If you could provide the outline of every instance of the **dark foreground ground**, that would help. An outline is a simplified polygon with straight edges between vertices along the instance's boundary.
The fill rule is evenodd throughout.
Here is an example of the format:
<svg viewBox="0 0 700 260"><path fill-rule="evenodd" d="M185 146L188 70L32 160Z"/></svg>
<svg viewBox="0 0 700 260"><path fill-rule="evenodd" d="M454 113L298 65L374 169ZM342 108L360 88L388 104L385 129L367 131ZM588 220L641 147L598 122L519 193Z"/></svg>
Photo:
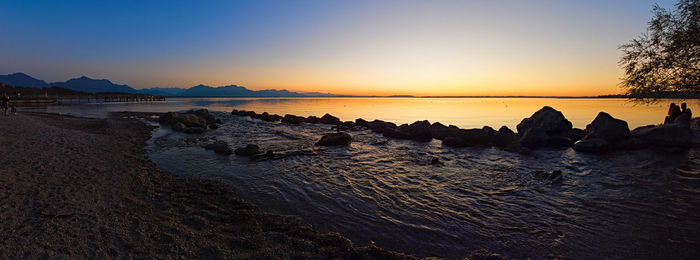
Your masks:
<svg viewBox="0 0 700 260"><path fill-rule="evenodd" d="M358 258L409 259L414 257L381 249L373 246L355 247L349 240L336 233L319 233L292 218L260 212L254 206L239 199L224 185L217 182L183 178L158 169L153 162L143 157L143 147L150 136L152 128L139 120L127 119L127 114L115 114L109 119L91 119L45 114L20 113L9 117L0 116L0 259L30 258L185 258L269 258L354 259Z"/></svg>

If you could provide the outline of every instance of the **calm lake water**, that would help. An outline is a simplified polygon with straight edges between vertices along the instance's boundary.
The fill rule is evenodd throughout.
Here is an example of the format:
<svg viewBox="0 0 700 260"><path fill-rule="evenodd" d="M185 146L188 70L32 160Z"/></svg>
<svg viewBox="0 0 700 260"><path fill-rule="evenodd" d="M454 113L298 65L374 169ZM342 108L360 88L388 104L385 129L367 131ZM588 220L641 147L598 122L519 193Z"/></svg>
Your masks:
<svg viewBox="0 0 700 260"><path fill-rule="evenodd" d="M147 156L164 169L179 174L219 180L227 183L244 198L271 212L296 216L320 230L339 232L361 246L373 242L379 246L422 256L461 258L476 250L483 249L516 258L544 259L562 256L578 259L694 259L700 256L700 149L682 151L648 150L593 155L578 153L569 148L536 151L529 155L521 155L494 149L444 147L438 139L427 143L389 139L368 131L352 131L353 143L348 147L321 148L312 146L331 126L307 124L294 126L229 115L232 108L281 114L312 115L320 116L327 112L348 121L358 117L406 123L424 119L457 125L463 128L506 125L514 129L518 122L546 104L558 109L577 127L584 128L600 110L625 120L633 127L661 122L668 103L647 106L611 99L418 99L411 98L253 99L215 98L211 99L173 99L159 104L114 104L53 106L39 110L100 117L109 111L167 111L206 107L225 123L220 128L198 135L185 135L161 126L146 146ZM253 143L287 157L255 162L245 157L217 155L200 147L214 140L224 140L234 148ZM537 171L562 170L563 179L554 182L538 177ZM430 162L435 156L443 163L433 166ZM691 103L691 108L698 112L697 103Z"/></svg>

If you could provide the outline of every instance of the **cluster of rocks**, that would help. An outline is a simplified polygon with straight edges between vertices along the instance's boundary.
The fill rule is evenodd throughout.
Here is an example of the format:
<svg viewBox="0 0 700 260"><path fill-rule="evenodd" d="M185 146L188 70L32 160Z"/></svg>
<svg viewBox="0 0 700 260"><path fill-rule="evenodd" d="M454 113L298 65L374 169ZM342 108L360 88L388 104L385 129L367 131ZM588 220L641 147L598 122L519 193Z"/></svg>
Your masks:
<svg viewBox="0 0 700 260"><path fill-rule="evenodd" d="M222 124L221 120L217 119L212 115L211 115L207 109L200 109L198 110L192 110L185 112L169 112L161 114L158 120L159 123L170 126L173 130L183 132L190 134L199 133L203 133L207 128L216 129Z"/></svg>
<svg viewBox="0 0 700 260"><path fill-rule="evenodd" d="M639 127L630 131L626 122L622 120L616 119L604 112L600 112L590 125L586 126L586 135L579 141L574 144L573 149L580 152L597 153L601 153L613 150L630 150L643 149L649 147L680 148L687 148L699 145L700 143L696 133L700 130L696 126L700 123L698 118L694 119L692 124L686 123L675 123L660 125L651 125Z"/></svg>
<svg viewBox="0 0 700 260"><path fill-rule="evenodd" d="M267 121L279 121L290 124L317 123L334 125L339 130L357 130L368 129L389 138L428 142L434 139L441 140L444 146L459 147L498 147L512 152L527 153L533 149L546 148L571 147L576 151L588 153L600 153L615 150L625 150L640 149L652 146L675 147L688 147L700 144L693 131L700 132L700 118L696 118L688 124L675 124L644 126L630 131L626 122L615 118L604 112L600 112L594 120L584 129L573 128L571 122L560 112L548 106L544 106L530 117L523 119L517 126L517 133L505 126L496 130L488 126L472 129L462 129L453 125L446 126L438 122L432 123L426 120L400 125L380 120L367 121L361 118L344 122L328 113L320 118L315 116L303 117L288 114L284 116L272 115L265 113L260 114L250 111L233 110L231 114L256 118ZM348 133L327 133L315 144L324 146L349 145L352 139Z"/></svg>
<svg viewBox="0 0 700 260"><path fill-rule="evenodd" d="M259 114L253 111L249 111L233 109L231 113L232 115L243 116L249 116L252 118L270 122L280 121L284 123L296 125L304 123L315 124L326 124L335 126L342 130L347 130L351 129L355 127L355 123L351 121L342 122L339 118L326 113L323 117L312 116L304 117L288 114L282 116L275 114L270 114L266 112Z"/></svg>

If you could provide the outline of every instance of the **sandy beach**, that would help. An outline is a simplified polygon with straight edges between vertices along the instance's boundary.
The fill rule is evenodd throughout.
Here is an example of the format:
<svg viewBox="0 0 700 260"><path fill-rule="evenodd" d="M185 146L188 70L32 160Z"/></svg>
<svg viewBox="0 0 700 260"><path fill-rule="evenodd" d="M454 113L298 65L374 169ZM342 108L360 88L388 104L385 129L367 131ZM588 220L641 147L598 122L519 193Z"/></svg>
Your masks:
<svg viewBox="0 0 700 260"><path fill-rule="evenodd" d="M21 113L0 119L0 224L0 258L242 258L374 258L409 259L414 257L388 251L372 246L356 247L347 239L336 233L321 233L299 223L295 218L269 214L257 210L255 206L241 200L226 186L217 182L183 178L158 169L153 162L143 157L143 146L151 135L152 127L132 117L145 117L149 114L114 114L108 119L90 119L39 113Z"/></svg>

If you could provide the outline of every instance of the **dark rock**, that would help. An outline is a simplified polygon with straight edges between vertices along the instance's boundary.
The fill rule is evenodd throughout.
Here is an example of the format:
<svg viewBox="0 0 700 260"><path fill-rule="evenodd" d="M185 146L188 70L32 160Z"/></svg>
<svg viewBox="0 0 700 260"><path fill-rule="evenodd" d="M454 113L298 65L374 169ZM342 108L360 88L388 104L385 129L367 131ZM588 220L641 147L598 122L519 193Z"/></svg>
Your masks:
<svg viewBox="0 0 700 260"><path fill-rule="evenodd" d="M286 114L282 119L282 123L295 124L300 124L306 121L305 118L289 114Z"/></svg>
<svg viewBox="0 0 700 260"><path fill-rule="evenodd" d="M482 129L459 129L454 135L448 136L443 139L443 145L455 147L482 146L489 146L492 142L494 136L492 135L490 131Z"/></svg>
<svg viewBox="0 0 700 260"><path fill-rule="evenodd" d="M556 136L551 136L547 139L546 143L546 147L570 147L575 143L570 139L568 137L555 135Z"/></svg>
<svg viewBox="0 0 700 260"><path fill-rule="evenodd" d="M274 157L275 154L274 153L272 150L269 150L264 154L268 157Z"/></svg>
<svg viewBox="0 0 700 260"><path fill-rule="evenodd" d="M574 143L573 148L575 151L587 153L601 153L606 152L609 148L609 142L602 138L593 137L585 140L581 140Z"/></svg>
<svg viewBox="0 0 700 260"><path fill-rule="evenodd" d="M341 124L341 123L340 119L327 113L325 115L320 118L320 123L327 124L336 125Z"/></svg>
<svg viewBox="0 0 700 260"><path fill-rule="evenodd" d="M693 141L693 137L689 128L679 124L665 124L667 125L647 126L636 128L631 132L632 136L648 143L651 145L665 147L688 147L692 145Z"/></svg>
<svg viewBox="0 0 700 260"><path fill-rule="evenodd" d="M355 124L358 126L367 127L369 122L361 118L359 118L355 120Z"/></svg>
<svg viewBox="0 0 700 260"><path fill-rule="evenodd" d="M279 120L277 115L272 115L266 112L263 112L263 113L257 116L257 120L258 119L269 122L273 122Z"/></svg>
<svg viewBox="0 0 700 260"><path fill-rule="evenodd" d="M215 129L219 128L221 124L219 123L212 123L207 126L211 129Z"/></svg>
<svg viewBox="0 0 700 260"><path fill-rule="evenodd" d="M211 115L209 111L206 109L198 109L200 110L195 110L188 114L193 114L195 115L202 120L206 121L205 122L205 125L208 124L214 123L216 119L213 115Z"/></svg>
<svg viewBox="0 0 700 260"><path fill-rule="evenodd" d="M178 121L174 120L179 116L178 113L174 112L169 112L161 114L158 121L162 124L171 125Z"/></svg>
<svg viewBox="0 0 700 260"><path fill-rule="evenodd" d="M321 119L315 116L310 116L306 118L306 122L308 123L317 124L315 123L320 123Z"/></svg>
<svg viewBox="0 0 700 260"><path fill-rule="evenodd" d="M437 165L441 164L441 163L438 157L432 157L431 162L432 165Z"/></svg>
<svg viewBox="0 0 700 260"><path fill-rule="evenodd" d="M531 117L523 119L517 126L518 133L522 135L530 129L541 129L546 135L551 135L571 130L572 128L572 123L565 118L562 113L548 106L546 106L534 113Z"/></svg>
<svg viewBox="0 0 700 260"><path fill-rule="evenodd" d="M179 122L177 122L173 124L172 123L171 127L173 130L178 131L185 131L183 130L187 127L185 125Z"/></svg>
<svg viewBox="0 0 700 260"><path fill-rule="evenodd" d="M700 117L696 117L691 120L689 127L694 130L700 131Z"/></svg>
<svg viewBox="0 0 700 260"><path fill-rule="evenodd" d="M582 129L574 128L571 129L571 130L561 133L561 136L563 136L568 138L573 141L581 140L586 135L586 131Z"/></svg>
<svg viewBox="0 0 700 260"><path fill-rule="evenodd" d="M190 127L195 127L206 128L206 120L200 118L195 114L190 113L186 113L184 114L180 114L177 118L177 120L185 125L185 126Z"/></svg>
<svg viewBox="0 0 700 260"><path fill-rule="evenodd" d="M244 110L239 110L233 109L231 113L233 115L242 116L246 116L249 114L247 114L248 112Z"/></svg>
<svg viewBox="0 0 700 260"><path fill-rule="evenodd" d="M426 120L422 121L417 121L409 125L403 125L397 128L397 130L408 134L409 138L417 141L424 142L428 142L432 139L431 128L431 124Z"/></svg>
<svg viewBox="0 0 700 260"><path fill-rule="evenodd" d="M533 172L533 174L536 178L545 180L553 182L559 181L561 180L563 175L561 170L555 170L550 173L551 172L541 171L537 171Z"/></svg>
<svg viewBox="0 0 700 260"><path fill-rule="evenodd" d="M263 153L263 152L260 148L260 147L254 144L249 144L244 147L235 149L235 151L234 151L236 155L247 156L252 156Z"/></svg>
<svg viewBox="0 0 700 260"><path fill-rule="evenodd" d="M222 154L229 155L233 153L232 149L229 146L226 142L222 141L216 141L216 142L206 145L204 148L208 150L212 150L218 154Z"/></svg>
<svg viewBox="0 0 700 260"><path fill-rule="evenodd" d="M522 132L521 137L519 141L522 145L529 148L534 149L547 146L549 137L543 129L539 128L531 128Z"/></svg>
<svg viewBox="0 0 700 260"><path fill-rule="evenodd" d="M584 140L592 138L601 138L611 143L627 139L631 136L630 131L626 122L622 120L616 119L604 112L600 112L593 121L593 122L586 127L586 136L582 139Z"/></svg>
<svg viewBox="0 0 700 260"><path fill-rule="evenodd" d="M248 117L255 118L258 114L256 112L252 111L245 111L244 114L246 116L250 116Z"/></svg>
<svg viewBox="0 0 700 260"><path fill-rule="evenodd" d="M434 122L430 127L431 134L433 138L441 140L448 136L454 136L458 134L459 128L453 125L450 125L449 127L442 124L438 122Z"/></svg>
<svg viewBox="0 0 700 260"><path fill-rule="evenodd" d="M349 134L340 132L338 133L329 133L322 136L322 138L314 145L321 146L345 146L350 144L352 140L351 136Z"/></svg>
<svg viewBox="0 0 700 260"><path fill-rule="evenodd" d="M553 170L552 173L547 176L547 179L551 181L557 181L562 179L563 175L561 170Z"/></svg>
<svg viewBox="0 0 700 260"><path fill-rule="evenodd" d="M191 134L199 134L204 133L206 129L202 127L186 127L183 131L184 133Z"/></svg>
<svg viewBox="0 0 700 260"><path fill-rule="evenodd" d="M516 133L515 133L507 127L506 126L502 126L494 135L493 141L493 145L497 147L505 147L516 141L518 137Z"/></svg>
<svg viewBox="0 0 700 260"><path fill-rule="evenodd" d="M370 128L373 132L378 133L383 133L384 129L389 128L397 128L396 124L395 124L391 122L387 122L380 120L375 120L367 123L367 127Z"/></svg>
<svg viewBox="0 0 700 260"><path fill-rule="evenodd" d="M400 131L396 128L390 128L388 127L383 129L382 135L386 137L399 139L403 139L407 140L411 139L411 135L409 133L402 131Z"/></svg>
<svg viewBox="0 0 700 260"><path fill-rule="evenodd" d="M355 123L351 121L346 121L339 125L339 130L349 130L354 128L355 127Z"/></svg>
<svg viewBox="0 0 700 260"><path fill-rule="evenodd" d="M649 147L649 143L645 141L635 137L631 137L621 141L615 142L613 145L613 149L620 150L636 150L643 149Z"/></svg>

